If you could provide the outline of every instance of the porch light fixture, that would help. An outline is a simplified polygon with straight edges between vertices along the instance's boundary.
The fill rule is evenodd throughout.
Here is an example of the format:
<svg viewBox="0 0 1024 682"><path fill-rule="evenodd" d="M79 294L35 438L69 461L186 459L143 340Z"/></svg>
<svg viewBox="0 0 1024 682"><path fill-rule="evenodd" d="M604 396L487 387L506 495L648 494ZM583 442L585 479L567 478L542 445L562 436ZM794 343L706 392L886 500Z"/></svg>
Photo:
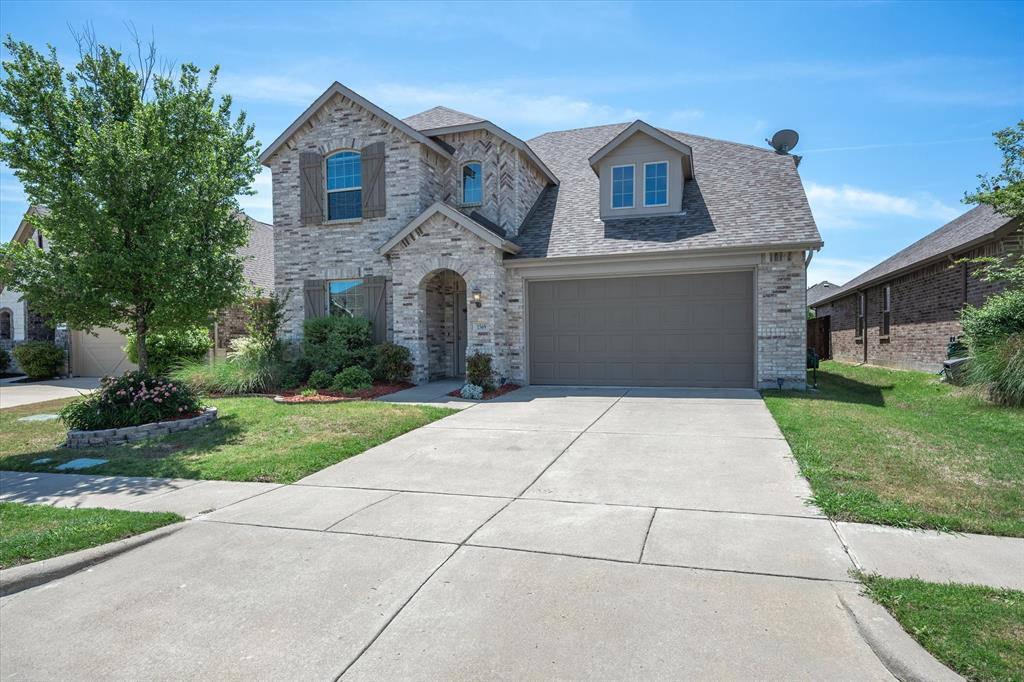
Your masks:
<svg viewBox="0 0 1024 682"><path fill-rule="evenodd" d="M478 309L482 304L482 294L479 288L474 288L472 291L472 301Z"/></svg>

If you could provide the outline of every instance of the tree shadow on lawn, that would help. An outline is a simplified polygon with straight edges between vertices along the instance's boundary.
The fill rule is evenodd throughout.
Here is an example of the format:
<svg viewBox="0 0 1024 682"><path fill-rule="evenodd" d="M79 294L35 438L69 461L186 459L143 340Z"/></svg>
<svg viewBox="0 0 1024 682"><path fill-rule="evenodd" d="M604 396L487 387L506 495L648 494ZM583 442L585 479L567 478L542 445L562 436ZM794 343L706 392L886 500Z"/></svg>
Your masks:
<svg viewBox="0 0 1024 682"><path fill-rule="evenodd" d="M830 372L819 369L817 373L818 390L811 389L813 378L812 373L808 371L807 379L808 391L785 390L781 391L772 389L762 391L766 397L791 398L806 400L838 402L867 405L877 407L885 407L884 392L894 389L894 384L880 385L861 382Z"/></svg>
<svg viewBox="0 0 1024 682"><path fill-rule="evenodd" d="M118 445L73 449L58 447L13 455L0 459L0 468L13 471L54 473L71 475L104 476L140 476L155 475L145 472L147 460L155 462L186 452L191 456L200 458L224 446L236 443L240 440L242 429L235 415L226 415L207 425L200 428L153 439ZM110 460L105 464L79 470L68 471L56 470L59 465L78 458L97 458ZM182 461L175 466L174 476L198 478L199 470ZM116 484L99 482L96 491L91 488L86 492L130 492L130 490L118 490ZM132 469L139 469L139 473L121 473L127 464ZM50 462L33 464L33 461L48 457ZM146 487L127 486L145 493ZM4 481L4 491L8 493L8 482ZM158 480L153 485L163 485ZM106 485L115 486L111 488L102 488Z"/></svg>

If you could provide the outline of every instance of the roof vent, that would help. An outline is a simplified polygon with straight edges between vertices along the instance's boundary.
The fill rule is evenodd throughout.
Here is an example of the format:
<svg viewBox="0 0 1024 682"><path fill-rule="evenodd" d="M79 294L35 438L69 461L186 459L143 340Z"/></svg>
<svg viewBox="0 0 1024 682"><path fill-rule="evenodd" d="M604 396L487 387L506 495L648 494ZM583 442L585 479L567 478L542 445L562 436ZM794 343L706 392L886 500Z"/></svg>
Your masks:
<svg viewBox="0 0 1024 682"><path fill-rule="evenodd" d="M766 140L774 149L778 154L788 154L798 144L799 136L796 131L789 129L782 129L775 133L770 140Z"/></svg>

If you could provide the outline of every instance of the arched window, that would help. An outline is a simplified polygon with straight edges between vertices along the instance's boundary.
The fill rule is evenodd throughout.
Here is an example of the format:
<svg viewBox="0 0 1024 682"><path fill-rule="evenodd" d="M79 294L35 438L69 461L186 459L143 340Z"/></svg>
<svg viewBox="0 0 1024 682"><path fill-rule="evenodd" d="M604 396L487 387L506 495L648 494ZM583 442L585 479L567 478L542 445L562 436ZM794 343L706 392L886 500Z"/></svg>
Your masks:
<svg viewBox="0 0 1024 682"><path fill-rule="evenodd" d="M483 186L482 167L480 162L471 162L463 165L462 170L462 200L463 204L482 204Z"/></svg>
<svg viewBox="0 0 1024 682"><path fill-rule="evenodd" d="M13 332L12 327L12 311L7 308L0 310L0 339L7 340L12 339Z"/></svg>
<svg viewBox="0 0 1024 682"><path fill-rule="evenodd" d="M340 220L357 219L362 217L361 167L361 158L359 152L351 151L341 151L326 158L327 220Z"/></svg>

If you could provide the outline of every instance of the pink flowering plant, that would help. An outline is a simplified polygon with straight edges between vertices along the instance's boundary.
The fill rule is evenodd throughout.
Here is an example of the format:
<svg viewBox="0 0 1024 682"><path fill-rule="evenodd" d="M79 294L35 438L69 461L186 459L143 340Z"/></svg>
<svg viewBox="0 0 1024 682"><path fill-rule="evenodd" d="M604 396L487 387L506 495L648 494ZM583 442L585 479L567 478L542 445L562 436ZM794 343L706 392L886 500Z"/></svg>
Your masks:
<svg viewBox="0 0 1024 682"><path fill-rule="evenodd" d="M127 373L119 377L104 377L101 381L99 390L63 408L60 413L61 420L70 430L95 430L140 425L170 419L192 416L201 411L203 406L195 392L184 383L136 371Z"/></svg>

